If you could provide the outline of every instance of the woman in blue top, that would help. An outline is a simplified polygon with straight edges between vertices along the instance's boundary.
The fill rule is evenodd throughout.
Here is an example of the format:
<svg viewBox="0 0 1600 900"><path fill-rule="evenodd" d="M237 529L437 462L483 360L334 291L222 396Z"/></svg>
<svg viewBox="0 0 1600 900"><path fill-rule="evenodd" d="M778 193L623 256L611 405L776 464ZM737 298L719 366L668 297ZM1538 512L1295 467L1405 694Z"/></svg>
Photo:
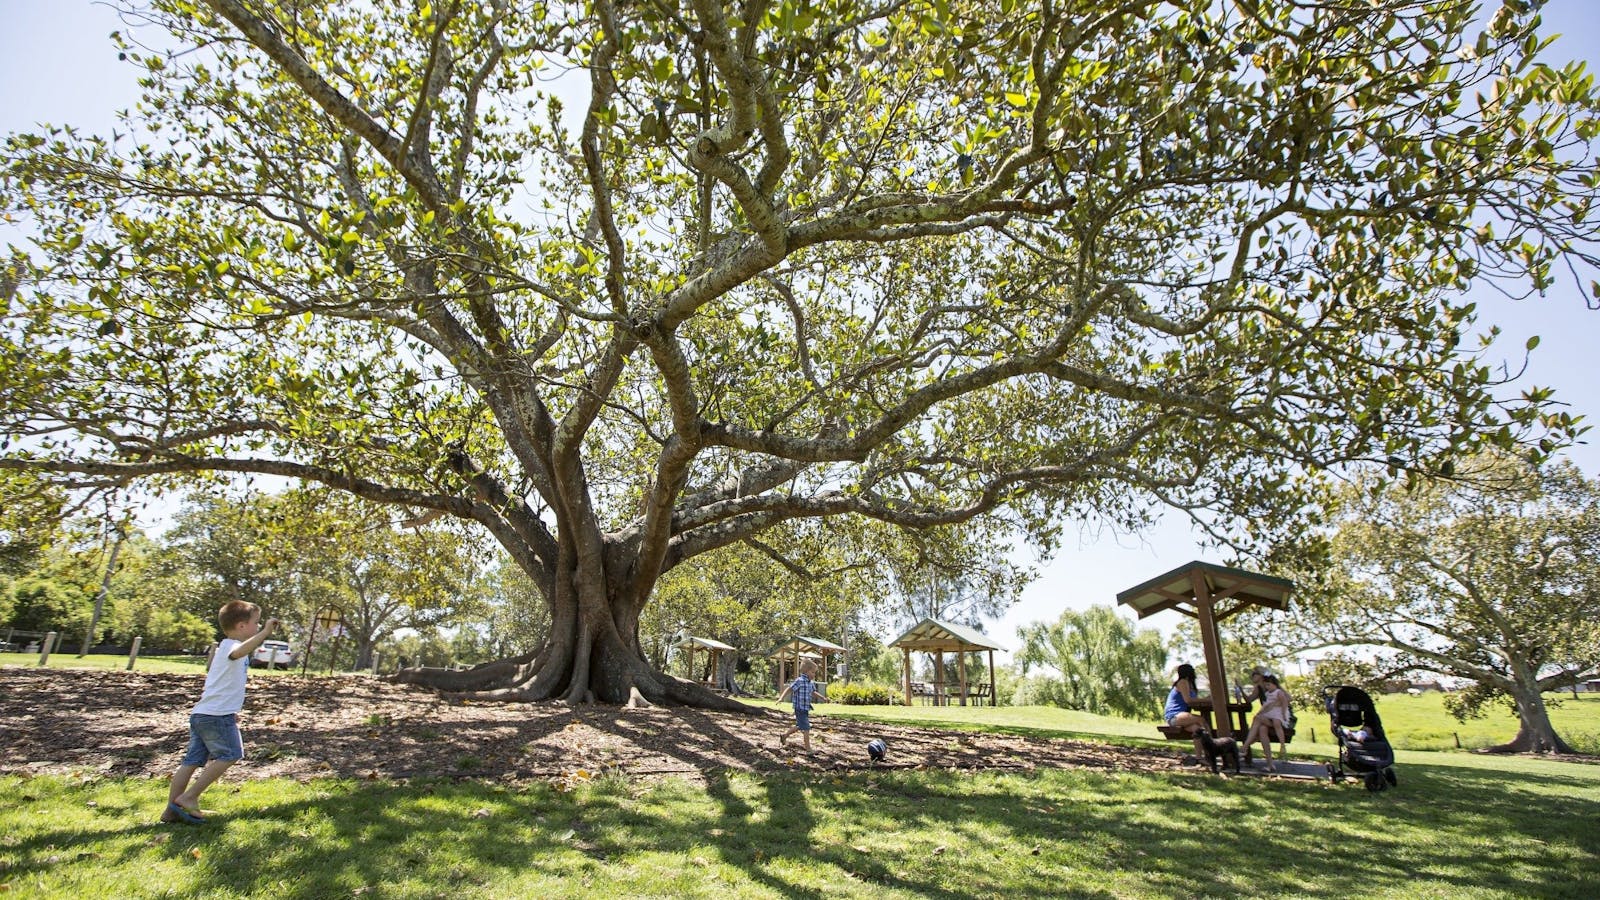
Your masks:
<svg viewBox="0 0 1600 900"><path fill-rule="evenodd" d="M1195 760L1205 755L1197 733L1204 727L1204 720L1192 711L1189 701L1197 698L1196 681L1196 674L1192 665L1185 663L1178 666L1176 672L1177 676L1169 693L1164 711L1166 724L1184 729L1193 737L1195 749Z"/></svg>

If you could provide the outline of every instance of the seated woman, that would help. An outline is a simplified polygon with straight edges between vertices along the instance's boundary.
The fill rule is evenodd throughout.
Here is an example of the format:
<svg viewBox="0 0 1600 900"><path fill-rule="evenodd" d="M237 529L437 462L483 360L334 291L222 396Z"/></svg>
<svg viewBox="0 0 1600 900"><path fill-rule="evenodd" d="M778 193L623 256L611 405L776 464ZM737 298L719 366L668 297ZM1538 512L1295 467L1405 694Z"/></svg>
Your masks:
<svg viewBox="0 0 1600 900"><path fill-rule="evenodd" d="M1253 746L1259 737L1269 773L1277 771L1271 753L1271 740L1275 735L1279 743L1280 758L1284 756L1287 737L1287 723L1289 715L1290 697L1281 687L1276 675L1268 674L1252 675L1252 681L1256 683L1262 704L1261 709L1253 719L1245 741L1247 758Z"/></svg>
<svg viewBox="0 0 1600 900"><path fill-rule="evenodd" d="M1164 718L1168 725L1184 729L1192 736L1197 760L1206 755L1197 733L1204 727L1204 719L1192 711L1189 701L1197 698L1196 674L1192 665L1186 663L1178 666L1176 672L1177 677L1169 693L1164 711Z"/></svg>

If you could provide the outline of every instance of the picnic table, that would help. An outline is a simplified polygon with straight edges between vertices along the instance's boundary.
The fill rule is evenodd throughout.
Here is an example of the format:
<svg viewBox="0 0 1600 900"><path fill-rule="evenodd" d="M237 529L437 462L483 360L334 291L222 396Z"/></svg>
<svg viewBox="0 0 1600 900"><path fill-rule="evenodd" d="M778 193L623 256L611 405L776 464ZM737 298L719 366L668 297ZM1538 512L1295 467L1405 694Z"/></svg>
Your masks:
<svg viewBox="0 0 1600 900"><path fill-rule="evenodd" d="M1241 736L1248 732L1248 714L1253 705L1249 700L1240 702L1230 702L1226 703L1227 711L1236 718L1237 724L1235 731ZM1208 728L1215 732L1216 726L1213 715L1214 709L1211 697L1199 697L1190 701L1191 708L1205 720Z"/></svg>

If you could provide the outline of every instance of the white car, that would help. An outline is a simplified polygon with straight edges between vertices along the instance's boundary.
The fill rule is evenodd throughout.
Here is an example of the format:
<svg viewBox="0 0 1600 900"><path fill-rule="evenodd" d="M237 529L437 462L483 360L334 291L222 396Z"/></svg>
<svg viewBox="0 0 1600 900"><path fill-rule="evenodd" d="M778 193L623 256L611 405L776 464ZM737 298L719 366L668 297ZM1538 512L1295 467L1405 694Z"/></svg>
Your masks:
<svg viewBox="0 0 1600 900"><path fill-rule="evenodd" d="M251 657L252 665L261 666L273 665L283 667L292 666L294 658L289 643L285 641L266 640L254 652Z"/></svg>

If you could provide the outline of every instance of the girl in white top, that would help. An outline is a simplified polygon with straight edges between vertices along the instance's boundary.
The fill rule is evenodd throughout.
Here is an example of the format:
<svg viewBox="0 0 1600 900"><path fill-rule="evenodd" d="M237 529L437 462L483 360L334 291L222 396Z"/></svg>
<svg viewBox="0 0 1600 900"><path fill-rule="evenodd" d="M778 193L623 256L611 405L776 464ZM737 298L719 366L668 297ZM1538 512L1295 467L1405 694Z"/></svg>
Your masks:
<svg viewBox="0 0 1600 900"><path fill-rule="evenodd" d="M1263 676L1260 684L1262 707L1252 721L1245 743L1248 748L1259 739L1263 748L1263 754L1270 772L1276 771L1271 752L1271 741L1275 735L1279 743L1280 758L1284 755L1287 736L1287 727L1290 697L1281 687L1276 676L1268 674Z"/></svg>

